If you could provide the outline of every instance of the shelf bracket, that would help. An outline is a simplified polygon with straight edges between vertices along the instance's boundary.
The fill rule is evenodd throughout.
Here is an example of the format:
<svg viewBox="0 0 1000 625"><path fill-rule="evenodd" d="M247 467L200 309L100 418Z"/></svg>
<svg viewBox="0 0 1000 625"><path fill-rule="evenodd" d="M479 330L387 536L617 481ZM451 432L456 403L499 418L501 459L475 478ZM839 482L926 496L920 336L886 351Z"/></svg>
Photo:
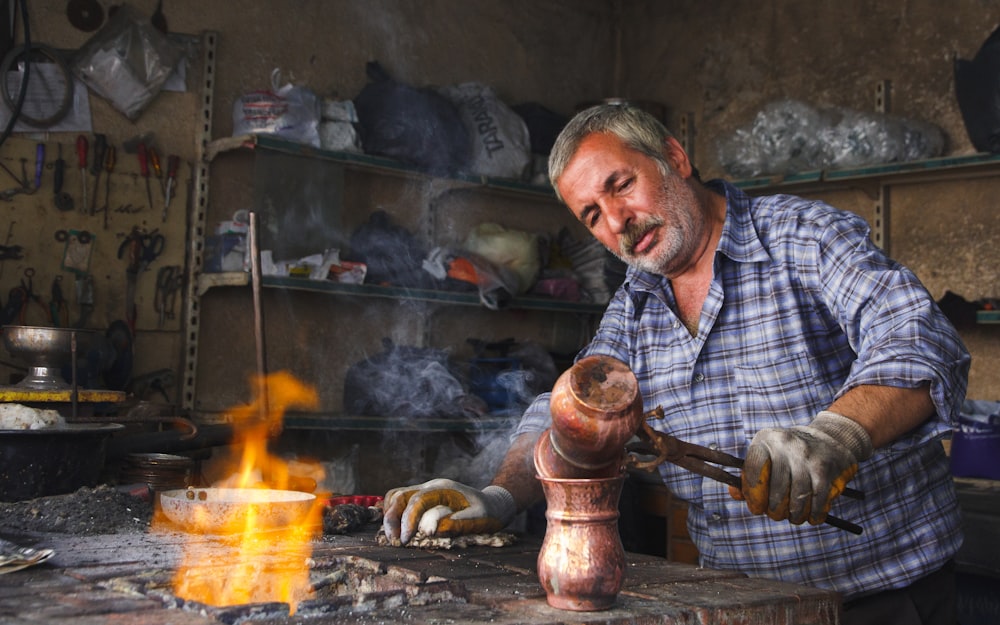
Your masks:
<svg viewBox="0 0 1000 625"><path fill-rule="evenodd" d="M209 179L209 162L206 155L208 145L212 138L212 121L216 59L217 32L207 31L202 34L202 56L203 66L201 92L200 126L196 129L196 159L194 171L194 187L188 237L188 265L191 278L185 286L184 351L184 366L181 384L180 407L189 413L194 407L200 324L198 280L204 264L204 251Z"/></svg>

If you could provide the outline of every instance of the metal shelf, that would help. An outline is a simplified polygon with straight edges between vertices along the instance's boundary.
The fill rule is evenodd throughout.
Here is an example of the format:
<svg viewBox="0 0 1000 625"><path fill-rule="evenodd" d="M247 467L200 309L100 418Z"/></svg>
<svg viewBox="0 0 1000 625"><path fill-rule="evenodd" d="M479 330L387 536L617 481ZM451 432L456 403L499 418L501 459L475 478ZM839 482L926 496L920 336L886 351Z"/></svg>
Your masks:
<svg viewBox="0 0 1000 625"><path fill-rule="evenodd" d="M483 307L477 294L468 292L457 292L364 284L360 285L287 277L263 276L260 283L263 287L314 292L355 297L369 297L420 301L451 305ZM607 305L601 304L579 303L540 297L516 297L503 310L528 310L601 314ZM203 273L198 277L198 292L201 296L211 288L231 286L245 286L249 284L249 274L245 272Z"/></svg>
<svg viewBox="0 0 1000 625"><path fill-rule="evenodd" d="M763 176L733 181L735 185L745 190L824 190L848 186L854 186L866 189L880 184L891 185L922 183L945 180L964 179L1000 174L1000 154L977 153L972 155L941 157L927 160L872 165L842 169L817 170L785 175Z"/></svg>
<svg viewBox="0 0 1000 625"><path fill-rule="evenodd" d="M284 428L290 430L373 431L410 431L424 433L455 432L469 433L484 432L506 432L516 425L519 417L503 416L488 416L482 419L443 418L408 418L347 415L313 416L296 415L285 416Z"/></svg>
<svg viewBox="0 0 1000 625"><path fill-rule="evenodd" d="M534 185L511 179L465 174L457 174L449 176L433 176L415 166L388 158L359 153L327 150L283 139L272 135L258 134L248 134L214 140L207 145L204 158L207 163L222 153L242 149L262 149L291 155L336 162L356 171L374 171L385 174L451 183L458 187L482 188L541 197L555 200L555 193L551 187Z"/></svg>

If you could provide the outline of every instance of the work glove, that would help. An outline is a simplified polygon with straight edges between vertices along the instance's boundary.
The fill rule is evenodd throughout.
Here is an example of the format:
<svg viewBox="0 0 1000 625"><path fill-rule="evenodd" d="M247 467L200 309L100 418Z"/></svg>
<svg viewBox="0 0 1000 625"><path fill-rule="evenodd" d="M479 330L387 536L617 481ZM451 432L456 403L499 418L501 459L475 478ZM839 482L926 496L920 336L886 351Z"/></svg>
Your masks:
<svg viewBox="0 0 1000 625"><path fill-rule="evenodd" d="M512 520L516 512L516 505L512 495L503 487L492 485L479 490L449 479L435 479L419 485L390 490L385 496L383 526L384 533L392 544L406 544L418 530L425 535L452 536L499 531Z"/></svg>
<svg viewBox="0 0 1000 625"><path fill-rule="evenodd" d="M830 411L821 411L808 426L798 426L786 429L762 429L754 436L745 459L742 474L742 491L732 493L737 499L744 498L752 514L765 514L773 520L787 519L794 524L800 524L807 520L814 525L824 522L834 499L842 493L848 481L856 474L858 463L871 457L873 449L870 437L864 428L856 421Z"/></svg>

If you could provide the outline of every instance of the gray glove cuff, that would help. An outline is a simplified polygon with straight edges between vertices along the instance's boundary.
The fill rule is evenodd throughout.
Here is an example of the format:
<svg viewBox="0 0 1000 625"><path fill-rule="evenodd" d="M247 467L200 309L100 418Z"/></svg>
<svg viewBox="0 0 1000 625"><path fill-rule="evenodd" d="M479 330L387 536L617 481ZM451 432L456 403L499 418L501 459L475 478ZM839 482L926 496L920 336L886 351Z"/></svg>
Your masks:
<svg viewBox="0 0 1000 625"><path fill-rule="evenodd" d="M486 501L489 514L500 521L505 525L511 522L516 514L517 510L516 504L513 496L509 491L502 487L497 485L491 485L484 488L482 492Z"/></svg>
<svg viewBox="0 0 1000 625"><path fill-rule="evenodd" d="M812 422L810 426L826 434L843 445L852 452L858 462L869 459L873 453L873 445L869 434L858 422L835 412L825 410L820 412Z"/></svg>

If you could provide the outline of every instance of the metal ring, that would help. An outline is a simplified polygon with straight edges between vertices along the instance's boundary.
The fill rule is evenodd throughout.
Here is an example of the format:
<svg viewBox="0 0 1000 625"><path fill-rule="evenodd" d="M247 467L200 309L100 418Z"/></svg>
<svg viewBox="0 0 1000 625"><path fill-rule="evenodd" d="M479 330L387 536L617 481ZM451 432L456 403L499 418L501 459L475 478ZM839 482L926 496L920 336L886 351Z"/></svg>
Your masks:
<svg viewBox="0 0 1000 625"><path fill-rule="evenodd" d="M22 111L19 117L32 126L43 128L49 127L61 121L71 109L74 86L73 78L65 62L60 56L56 50L46 44L32 43L27 48L23 45L11 49L0 64L0 76L6 76L18 58L28 52L37 51L55 63L65 81L66 87L59 107L53 115L45 118L33 118ZM0 80L0 92L6 105L12 112L15 108L15 104L9 92L9 86L7 80Z"/></svg>

